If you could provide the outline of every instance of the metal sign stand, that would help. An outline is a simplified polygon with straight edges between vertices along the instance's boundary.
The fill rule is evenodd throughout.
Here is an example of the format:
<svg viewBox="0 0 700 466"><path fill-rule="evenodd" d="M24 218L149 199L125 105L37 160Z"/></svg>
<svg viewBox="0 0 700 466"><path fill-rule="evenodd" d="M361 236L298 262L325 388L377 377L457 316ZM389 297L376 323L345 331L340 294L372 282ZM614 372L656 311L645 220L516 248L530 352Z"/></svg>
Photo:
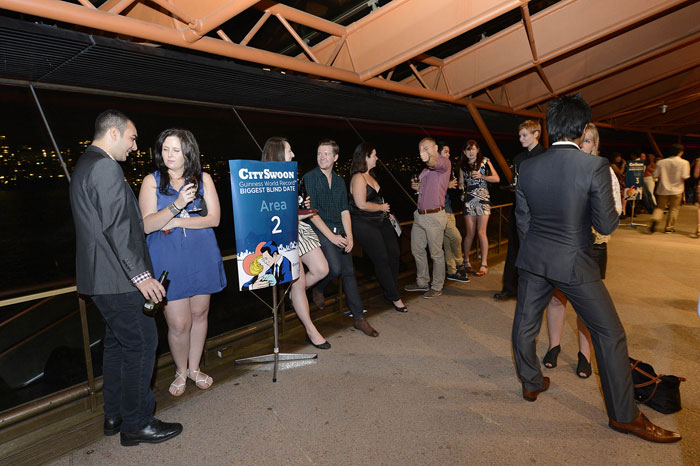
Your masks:
<svg viewBox="0 0 700 466"><path fill-rule="evenodd" d="M621 224L620 226L627 226L635 228L639 226L647 226L644 224L638 223L634 223L635 208L636 200L636 195L632 200L632 207L630 219L629 223L625 224Z"/></svg>
<svg viewBox="0 0 700 466"><path fill-rule="evenodd" d="M308 360L317 359L317 354L302 354L280 353L279 350L278 325L278 310L280 302L278 300L277 285L272 286L273 296L273 302L271 306L253 292L254 295L269 308L271 309L273 316L274 346L272 354L243 358L235 360L235 364L266 363L273 363L273 382L277 381L278 366L280 360L285 361ZM285 296L291 287L291 283L284 294Z"/></svg>

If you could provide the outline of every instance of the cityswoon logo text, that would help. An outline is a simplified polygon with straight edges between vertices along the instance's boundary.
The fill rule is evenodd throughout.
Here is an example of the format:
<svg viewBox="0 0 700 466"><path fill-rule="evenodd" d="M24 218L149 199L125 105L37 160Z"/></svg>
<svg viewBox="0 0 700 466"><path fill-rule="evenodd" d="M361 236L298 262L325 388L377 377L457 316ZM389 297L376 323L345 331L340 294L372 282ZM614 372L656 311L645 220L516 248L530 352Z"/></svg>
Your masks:
<svg viewBox="0 0 700 466"><path fill-rule="evenodd" d="M247 180L258 180L281 179L296 179L296 174L292 171L272 171L268 169L265 169L261 171L252 171L245 168L241 168L238 172L240 179Z"/></svg>
<svg viewBox="0 0 700 466"><path fill-rule="evenodd" d="M241 168L237 171L239 180L238 187L240 194L278 193L283 192L295 192L297 188L296 183L296 173L293 171L286 171L272 170L267 168L258 171L247 168Z"/></svg>

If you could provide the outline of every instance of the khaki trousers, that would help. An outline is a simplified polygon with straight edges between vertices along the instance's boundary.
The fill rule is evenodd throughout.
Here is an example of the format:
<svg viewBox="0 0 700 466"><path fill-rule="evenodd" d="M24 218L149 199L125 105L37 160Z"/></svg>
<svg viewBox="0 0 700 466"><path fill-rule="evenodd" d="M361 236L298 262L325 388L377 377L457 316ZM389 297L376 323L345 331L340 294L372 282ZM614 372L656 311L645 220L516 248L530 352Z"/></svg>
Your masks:
<svg viewBox="0 0 700 466"><path fill-rule="evenodd" d="M447 268L447 274L456 274L457 270L457 266L461 265L463 261L462 244L462 237L456 225L455 215L451 213L446 213L446 225L443 242L443 246L446 266Z"/></svg>
<svg viewBox="0 0 700 466"><path fill-rule="evenodd" d="M427 287L430 283L429 265L426 250L426 246L429 250L433 262L433 278L431 288L437 291L441 291L443 287L445 279L445 262L444 253L442 248L445 228L446 224L446 214L444 210L439 212L428 214L419 214L417 210L414 213L414 223L411 232L411 249L415 260L417 272L416 283L418 286Z"/></svg>
<svg viewBox="0 0 700 466"><path fill-rule="evenodd" d="M653 213L652 220L657 223L661 221L663 216L663 210L668 207L669 211L665 229L669 229L674 228L679 212L682 196L682 194L672 195L662 195L656 194L657 206Z"/></svg>

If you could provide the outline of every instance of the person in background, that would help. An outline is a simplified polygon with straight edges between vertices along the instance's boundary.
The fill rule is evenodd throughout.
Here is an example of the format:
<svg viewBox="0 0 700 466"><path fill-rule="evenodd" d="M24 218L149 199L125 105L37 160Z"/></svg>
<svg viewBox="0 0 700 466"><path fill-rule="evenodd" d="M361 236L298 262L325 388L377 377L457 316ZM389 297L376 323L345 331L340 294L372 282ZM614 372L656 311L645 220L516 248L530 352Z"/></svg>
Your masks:
<svg viewBox="0 0 700 466"><path fill-rule="evenodd" d="M426 166L421 172L417 180L413 180L412 185L418 192L417 208L414 212L414 221L411 233L411 249L416 265L416 284L408 285L403 289L410 292L424 292L423 298L430 299L441 296L445 278L445 260L442 246L447 219L445 213L444 205L451 172L451 165L450 160L439 153L437 144L433 138L428 137L419 141L419 157ZM433 263L433 279L431 284L426 246L429 250Z"/></svg>
<svg viewBox="0 0 700 466"><path fill-rule="evenodd" d="M516 220L515 215L516 199L513 197L513 204L511 211L509 225L509 235L507 255L504 267L501 291L494 294L493 298L497 300L507 300L517 296L517 289L518 273L515 264L519 248L519 240L517 232ZM513 186L517 183L517 179L520 165L523 161L541 154L545 150L539 142L541 131L541 126L539 122L534 120L525 120L518 127L518 136L521 145L524 149L513 158L513 173L514 181Z"/></svg>
<svg viewBox="0 0 700 466"><path fill-rule="evenodd" d="M335 141L326 138L318 143L317 152L317 167L305 174L303 180L311 200L311 208L318 209L318 215L312 216L309 220L321 243L321 247L329 266L329 274L317 284L314 292L322 298L324 290L330 281L340 276L342 281L348 307L353 317L355 328L372 337L377 337L379 334L364 317L362 302L354 271L351 253L354 240L346 186L344 180L332 169L339 156L339 147Z"/></svg>
<svg viewBox="0 0 700 466"><path fill-rule="evenodd" d="M618 180L620 186L621 192L621 198L622 212L619 219L623 219L627 218L626 212L626 208L627 200L624 195L625 182L624 178L626 169L626 162L620 153L613 153L612 155L610 164Z"/></svg>
<svg viewBox="0 0 700 466"><path fill-rule="evenodd" d="M690 236L697 239L700 238L700 157L696 158L693 173L697 181L695 186L696 192L696 204L698 205L697 214L697 227L695 233Z"/></svg>
<svg viewBox="0 0 700 466"><path fill-rule="evenodd" d="M498 183L500 178L489 159L483 156L476 140L468 140L463 149L460 164L459 188L465 191L464 208L464 214L466 225L466 234L464 240L464 265L467 272L480 276L486 275L488 271L487 259L489 246L488 247L487 227L490 214L490 197L487 183ZM477 272L472 268L469 261L469 256L474 236L478 236L481 252L481 264Z"/></svg>
<svg viewBox="0 0 700 466"><path fill-rule="evenodd" d="M143 214L146 239L156 274L165 270L169 272L168 300L163 310L168 327L168 342L176 368L175 379L168 390L172 396L180 396L185 392L186 378L193 380L199 389L209 389L214 380L200 370L200 362L207 334L210 295L222 290L227 283L221 255L213 229L219 225L220 217L219 199L211 176L201 170L199 146L192 133L183 129L166 129L158 136L155 147L155 171L144 178L139 194L139 203Z"/></svg>
<svg viewBox="0 0 700 466"><path fill-rule="evenodd" d="M298 279L291 284L290 297L294 310L305 329L308 342L318 349L330 349L331 345L320 333L311 320L309 304L306 294L306 289L315 284L328 273L328 264L323 253L320 248L321 244L317 235L309 225L302 221L315 215L311 214L298 215L298 250L300 259ZM280 137L271 137L264 144L261 161L292 161L295 156L287 139ZM313 282L309 281L309 276L304 269L305 264L309 269L318 271L313 278Z"/></svg>
<svg viewBox="0 0 700 466"><path fill-rule="evenodd" d="M119 433L121 446L133 446L142 443L160 443L179 435L183 429L182 424L163 422L153 417L155 398L150 388L155 362L155 355L158 339L155 320L142 312L146 299L160 303L166 296L165 288L153 277L153 269L146 244L142 216L134 193L125 179L119 162L124 162L132 151L137 149L137 130L132 121L121 112L107 109L96 118L93 142L78 160L70 184L70 201L76 232L76 276L78 293L90 296L105 320L104 352L103 357L104 435L109 436Z"/></svg>
<svg viewBox="0 0 700 466"><path fill-rule="evenodd" d="M462 242L463 240L460 232L456 226L456 222L452 206L451 195L453 191L457 191L458 183L457 177L453 175L455 170L451 170L451 176L446 195L445 202L446 225L443 242L443 247L446 266L446 279L465 283L470 281L463 263ZM450 158L450 147L444 142L438 140L438 149L442 157Z"/></svg>
<svg viewBox="0 0 700 466"><path fill-rule="evenodd" d="M565 322L565 311L567 300L566 296L556 288L547 306L547 322L549 341L549 349L542 361L546 368L553 368L557 366L557 358L561 349L560 344ZM579 342L578 363L575 372L580 378L588 378L592 373L591 362L591 349L592 345L590 333L581 318L577 314L577 325ZM599 266L601 279L605 279L607 262L607 245L610 235L602 235L592 228L594 240L591 252L591 256ZM599 155L598 149L599 145L599 134L597 128L593 123L589 123L586 127L581 145L581 151L595 156ZM620 188L615 174L610 167L613 200L615 205L615 209L619 215L622 209L621 205Z"/></svg>
<svg viewBox="0 0 700 466"><path fill-rule="evenodd" d="M392 303L395 310L399 312L407 312L407 308L401 298L398 287L398 281L400 249L394 229L389 219L390 205L383 200L381 188L374 174L374 169L378 161L375 147L367 142L359 144L354 152L351 167L350 197L349 202L352 225L353 235L373 263L376 277L384 292L385 299Z"/></svg>
<svg viewBox="0 0 700 466"><path fill-rule="evenodd" d="M649 152L646 156L645 169L643 173L643 180L644 188L643 195L647 200L645 204L649 212L652 212L656 205L656 200L654 192L655 188L655 181L653 175L654 170L656 166L656 156Z"/></svg>
<svg viewBox="0 0 700 466"><path fill-rule="evenodd" d="M658 224L662 220L664 208L669 210L664 232L671 233L675 232L675 225L679 211L683 192L685 188L684 184L686 179L690 178L690 163L682 158L685 149L683 145L679 144L672 144L673 155L658 162L654 172L653 177L658 178L657 195L657 207L654 211L649 229L649 233L654 233Z"/></svg>
<svg viewBox="0 0 700 466"><path fill-rule="evenodd" d="M539 156L523 162L516 187L518 228L521 244L516 265L519 269L518 299L513 322L512 345L518 376L522 383L522 394L525 401L535 402L540 394L548 390L551 380L543 376L536 353L535 341L540 330L542 314L554 288L561 290L590 330L597 358L601 384L611 428L624 433L631 433L651 442L668 443L680 441L682 435L661 428L650 422L636 406L625 332L609 294L600 277L599 267L587 252L591 248L590 226L603 234L611 234L620 222L614 207L608 162L580 151L579 146L590 117L590 107L579 95L555 98L551 101L546 117L548 133L554 142L549 150ZM580 185L587 189L570 189Z"/></svg>

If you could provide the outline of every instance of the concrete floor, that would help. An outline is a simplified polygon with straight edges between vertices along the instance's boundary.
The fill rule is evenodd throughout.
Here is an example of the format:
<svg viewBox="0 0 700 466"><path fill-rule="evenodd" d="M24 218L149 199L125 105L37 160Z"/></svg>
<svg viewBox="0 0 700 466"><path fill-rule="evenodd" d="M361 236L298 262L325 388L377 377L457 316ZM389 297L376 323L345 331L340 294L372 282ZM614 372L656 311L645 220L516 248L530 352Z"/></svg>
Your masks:
<svg viewBox="0 0 700 466"><path fill-rule="evenodd" d="M381 335L372 339L351 328L349 318L337 316L319 321L319 327L334 347L322 352L313 364L281 371L275 384L270 371L262 368L240 368L236 374L156 415L161 419L184 423L184 434L163 444L121 448L118 436L108 437L54 461L54 465L155 464L182 465L403 465L539 464L556 465L587 464L700 464L700 403L698 343L700 336L700 319L696 312L700 287L700 240L688 238L695 225L695 207L684 207L676 234L643 234L640 230L622 226L610 240L607 284L627 332L630 355L652 364L658 372L687 377L681 387L683 410L666 416L642 405L641 410L655 423L682 433L685 439L674 445L657 445L609 429L595 366L593 378L581 380L574 373L577 352L575 315L569 309L558 368L543 370L552 380L551 388L534 403L523 401L512 358L510 336L515 301L497 302L490 297L500 286L503 263L494 264L486 277L473 277L470 284L448 282L443 297L427 300L407 294L408 314L391 311L380 298L367 302L368 318ZM283 352L312 352L299 331L290 333L282 343ZM548 343L544 327L537 346L540 358L545 354ZM198 391L191 382L186 390Z"/></svg>

